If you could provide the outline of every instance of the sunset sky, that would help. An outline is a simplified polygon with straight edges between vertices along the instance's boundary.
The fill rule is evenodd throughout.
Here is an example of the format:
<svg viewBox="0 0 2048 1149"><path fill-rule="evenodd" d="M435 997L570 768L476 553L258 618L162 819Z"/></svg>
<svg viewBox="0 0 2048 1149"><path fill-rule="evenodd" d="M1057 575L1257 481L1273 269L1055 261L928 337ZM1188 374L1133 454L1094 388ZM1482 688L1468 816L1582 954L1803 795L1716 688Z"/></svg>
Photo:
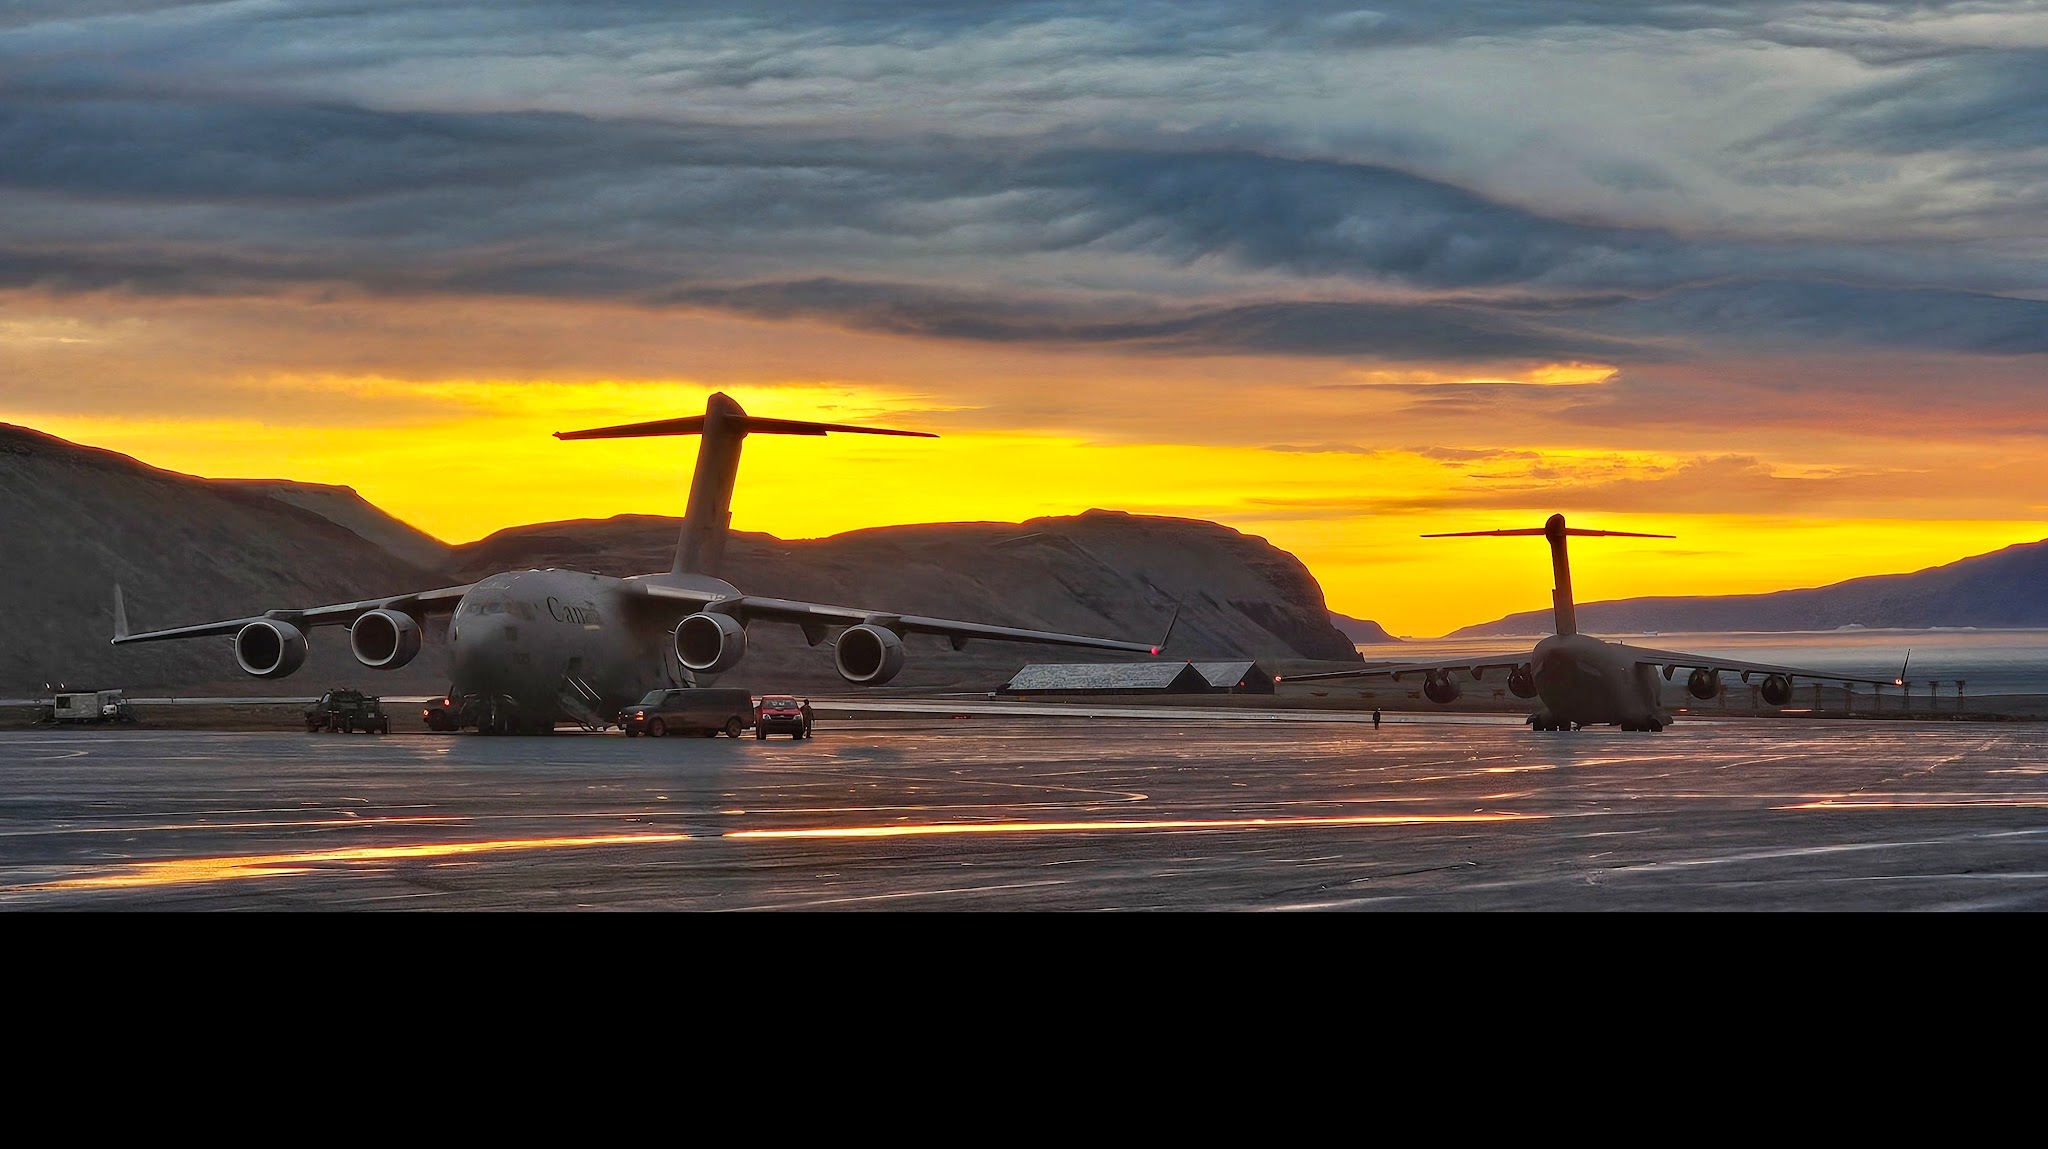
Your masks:
<svg viewBox="0 0 2048 1149"><path fill-rule="evenodd" d="M1419 637L1547 604L1548 564L1539 542L1418 539L1423 532L1540 525L1545 516L1678 539L1590 541L1574 549L1580 598L1763 591L1923 567L2048 536L2048 8L2040 4L1441 2L1329 3L802 3L27 0L0 5L0 418L183 472L338 483L451 543L528 521L681 511L693 441L557 442L549 431L694 413L719 389L757 414L933 430L941 439L750 439L734 525L793 538L901 522L1020 519L1097 507L1210 519L1268 539L1305 560L1334 608Z"/></svg>

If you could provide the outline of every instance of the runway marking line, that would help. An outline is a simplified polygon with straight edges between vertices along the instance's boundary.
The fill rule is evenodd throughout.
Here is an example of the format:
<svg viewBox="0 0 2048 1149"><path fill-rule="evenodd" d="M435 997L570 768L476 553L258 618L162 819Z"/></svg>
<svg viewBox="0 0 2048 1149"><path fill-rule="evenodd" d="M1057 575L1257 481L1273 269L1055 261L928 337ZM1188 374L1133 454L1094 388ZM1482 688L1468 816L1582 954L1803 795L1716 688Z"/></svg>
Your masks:
<svg viewBox="0 0 2048 1149"><path fill-rule="evenodd" d="M641 845L687 841L689 834L614 834L576 838L551 838L417 844L408 846L364 847L284 854L190 858L124 865L118 872L10 888L15 891L119 889L295 875L311 872L321 863L352 863L446 857L519 850L587 848L616 845Z"/></svg>

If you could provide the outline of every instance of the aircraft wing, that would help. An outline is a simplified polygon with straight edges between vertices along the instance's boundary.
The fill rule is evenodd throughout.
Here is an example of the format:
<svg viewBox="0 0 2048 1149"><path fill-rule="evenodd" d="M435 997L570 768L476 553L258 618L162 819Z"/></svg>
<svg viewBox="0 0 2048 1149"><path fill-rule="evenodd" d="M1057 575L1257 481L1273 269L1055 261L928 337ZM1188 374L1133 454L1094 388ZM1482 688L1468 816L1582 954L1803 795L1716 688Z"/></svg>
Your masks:
<svg viewBox="0 0 2048 1149"><path fill-rule="evenodd" d="M1877 679L1785 666L1679 652L1657 650L1616 643L1620 647L1637 656L1638 664L1663 667L1668 680L1674 671L1682 669L1703 669L1740 674L1745 683L1752 674L1773 675L1882 686L1897 686L1902 684L1897 678Z"/></svg>
<svg viewBox="0 0 2048 1149"><path fill-rule="evenodd" d="M798 625L813 645L821 641L829 627L870 624L902 634L919 633L947 636L957 650L973 638L1067 646L1157 655L1167 639L1163 638L1156 643L1133 642L1080 635L1024 629L752 595L722 595L717 592L642 583L641 592L653 599L692 609L732 615L744 622L757 619Z"/></svg>
<svg viewBox="0 0 2048 1149"><path fill-rule="evenodd" d="M308 608L271 610L257 616L137 633L129 633L121 589L116 586L116 632L112 642L117 645L160 640L232 635L248 624L266 619L287 622L299 627L326 625L351 625L362 613L377 609L388 609L416 615L429 615L451 611L474 584Z"/></svg>
<svg viewBox="0 0 2048 1149"><path fill-rule="evenodd" d="M1530 661L1530 655L1526 652L1506 655L1491 655L1434 661L1389 664L1364 668L1281 676L1282 680L1290 682L1369 677L1386 677L1398 682L1405 676L1467 671L1473 679L1480 680L1488 670L1511 670Z"/></svg>

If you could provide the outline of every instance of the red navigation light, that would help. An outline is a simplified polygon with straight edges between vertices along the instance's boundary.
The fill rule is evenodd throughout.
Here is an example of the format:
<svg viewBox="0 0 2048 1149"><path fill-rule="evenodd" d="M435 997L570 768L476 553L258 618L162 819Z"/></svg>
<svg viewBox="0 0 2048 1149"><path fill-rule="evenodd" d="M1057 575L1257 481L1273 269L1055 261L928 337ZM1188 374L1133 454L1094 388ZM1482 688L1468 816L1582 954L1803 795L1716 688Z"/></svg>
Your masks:
<svg viewBox="0 0 2048 1149"><path fill-rule="evenodd" d="M1150 653L1153 657L1159 655L1161 649L1157 646L1150 647Z"/></svg>

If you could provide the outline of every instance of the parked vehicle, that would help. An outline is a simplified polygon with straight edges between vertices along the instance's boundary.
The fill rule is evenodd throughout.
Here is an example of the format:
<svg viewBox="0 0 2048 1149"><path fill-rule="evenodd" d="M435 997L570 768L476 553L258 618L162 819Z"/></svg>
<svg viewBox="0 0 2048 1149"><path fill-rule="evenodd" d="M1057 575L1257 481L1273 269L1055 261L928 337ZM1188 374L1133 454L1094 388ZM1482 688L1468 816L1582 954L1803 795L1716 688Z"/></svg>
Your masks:
<svg viewBox="0 0 2048 1149"><path fill-rule="evenodd" d="M808 701L785 695L772 695L761 697L756 707L754 724L757 739L765 740L771 733L786 733L793 739L810 738L812 730L812 715Z"/></svg>
<svg viewBox="0 0 2048 1149"><path fill-rule="evenodd" d="M668 734L694 733L708 737L722 733L735 739L754 724L753 696L748 689L709 687L652 690L640 702L621 713L618 723L629 737L644 733L651 737L661 737Z"/></svg>
<svg viewBox="0 0 2048 1149"><path fill-rule="evenodd" d="M457 731L474 722L467 712L469 708L464 701L453 697L444 696L429 701L422 711L422 719L430 730L441 732Z"/></svg>
<svg viewBox="0 0 2048 1149"><path fill-rule="evenodd" d="M380 699L354 690L335 688L326 692L304 713L308 732L327 731L349 733L360 731L366 733L389 734L389 720L382 708Z"/></svg>
<svg viewBox="0 0 2048 1149"><path fill-rule="evenodd" d="M131 722L135 720L121 690L104 690L82 691L62 690L55 692L50 702L42 704L41 721L57 723L86 723Z"/></svg>

